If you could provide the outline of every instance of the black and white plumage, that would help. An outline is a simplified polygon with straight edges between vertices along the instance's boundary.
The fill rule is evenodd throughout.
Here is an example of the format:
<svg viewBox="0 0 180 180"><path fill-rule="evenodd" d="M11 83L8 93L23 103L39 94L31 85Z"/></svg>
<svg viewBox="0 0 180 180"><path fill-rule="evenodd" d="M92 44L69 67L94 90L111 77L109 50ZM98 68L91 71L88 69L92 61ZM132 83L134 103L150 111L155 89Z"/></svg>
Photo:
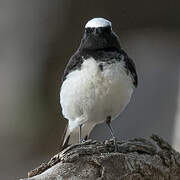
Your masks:
<svg viewBox="0 0 180 180"><path fill-rule="evenodd" d="M65 69L64 73L62 86L60 92L60 103L62 107L62 112L65 118L69 120L64 139L64 145L68 143L71 144L78 142L78 137L79 127L82 128L82 138L87 137L95 125L106 121L110 125L110 121L116 118L124 109L129 102L134 89L138 83L136 70L133 62L121 47L118 36L112 31L111 22L103 18L95 18L86 23L85 30L80 46L75 54L71 58ZM112 133L111 125L110 127L111 132Z"/></svg>

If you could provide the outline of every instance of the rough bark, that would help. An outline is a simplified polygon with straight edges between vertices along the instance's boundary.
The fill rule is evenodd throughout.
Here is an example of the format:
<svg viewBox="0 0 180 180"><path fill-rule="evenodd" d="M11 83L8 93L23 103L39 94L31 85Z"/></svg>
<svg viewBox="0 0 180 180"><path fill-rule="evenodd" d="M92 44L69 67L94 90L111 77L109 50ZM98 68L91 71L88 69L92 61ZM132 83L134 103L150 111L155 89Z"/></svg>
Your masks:
<svg viewBox="0 0 180 180"><path fill-rule="evenodd" d="M112 140L107 140L104 142L100 142L89 140L81 144L72 145L53 157L48 163L44 164L32 171L27 175L30 177L23 180L27 180L72 180L96 180L94 179L103 180L170 180L180 180L180 154L173 149L170 145L161 138L155 135L153 135L149 140L142 138L136 138L123 142L118 142L118 152L114 152L114 146Z"/></svg>

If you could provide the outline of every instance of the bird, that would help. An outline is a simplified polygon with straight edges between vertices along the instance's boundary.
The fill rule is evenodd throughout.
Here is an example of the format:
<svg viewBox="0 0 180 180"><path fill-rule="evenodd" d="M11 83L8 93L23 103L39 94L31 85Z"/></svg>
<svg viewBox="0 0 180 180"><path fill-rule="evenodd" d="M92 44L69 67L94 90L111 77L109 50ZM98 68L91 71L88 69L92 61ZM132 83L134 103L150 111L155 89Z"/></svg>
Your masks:
<svg viewBox="0 0 180 180"><path fill-rule="evenodd" d="M112 24L108 19L97 17L90 20L86 23L84 32L79 47L67 64L62 79L62 84L60 90L60 102L63 116L68 120L67 126L64 133L62 146L65 148L70 144L82 143L82 141L87 139L93 128L98 124L106 122L114 142L115 150L117 150L117 144L113 129L111 125L111 121L117 118L129 103L134 90L138 84L138 79L135 65L133 61L122 48L120 43L120 39L112 29Z"/></svg>

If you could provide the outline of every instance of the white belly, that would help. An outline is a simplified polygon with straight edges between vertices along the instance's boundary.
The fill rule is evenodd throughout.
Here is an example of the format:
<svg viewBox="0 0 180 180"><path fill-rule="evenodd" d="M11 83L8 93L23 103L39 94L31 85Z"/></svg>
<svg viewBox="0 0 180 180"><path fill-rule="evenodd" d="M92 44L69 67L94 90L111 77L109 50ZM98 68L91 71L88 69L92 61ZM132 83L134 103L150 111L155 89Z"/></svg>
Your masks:
<svg viewBox="0 0 180 180"><path fill-rule="evenodd" d="M60 102L62 107L62 111L65 118L69 120L71 124L74 124L74 127L87 121L93 124L100 123L106 120L106 116L111 116L113 119L120 114L125 107L129 103L133 90L133 86L132 82L131 77L126 74L123 61L107 65L104 66L103 71L100 70L97 63L93 58L89 58L83 62L82 66L80 70L76 70L68 74L67 79L63 82L60 93Z"/></svg>

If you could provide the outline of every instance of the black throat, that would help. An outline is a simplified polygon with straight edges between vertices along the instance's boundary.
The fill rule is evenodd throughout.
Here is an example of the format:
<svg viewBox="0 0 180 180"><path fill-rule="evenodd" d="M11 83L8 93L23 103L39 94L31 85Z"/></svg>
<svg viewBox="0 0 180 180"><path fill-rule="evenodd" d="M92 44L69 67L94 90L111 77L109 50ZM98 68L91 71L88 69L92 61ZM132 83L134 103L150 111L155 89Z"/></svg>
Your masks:
<svg viewBox="0 0 180 180"><path fill-rule="evenodd" d="M117 51L121 49L119 39L117 35L111 30L111 27L102 28L98 28L92 29L94 28L89 29L85 29L85 31L79 47L79 51L81 52L82 51L90 52L90 53L94 51L96 52L99 51Z"/></svg>

